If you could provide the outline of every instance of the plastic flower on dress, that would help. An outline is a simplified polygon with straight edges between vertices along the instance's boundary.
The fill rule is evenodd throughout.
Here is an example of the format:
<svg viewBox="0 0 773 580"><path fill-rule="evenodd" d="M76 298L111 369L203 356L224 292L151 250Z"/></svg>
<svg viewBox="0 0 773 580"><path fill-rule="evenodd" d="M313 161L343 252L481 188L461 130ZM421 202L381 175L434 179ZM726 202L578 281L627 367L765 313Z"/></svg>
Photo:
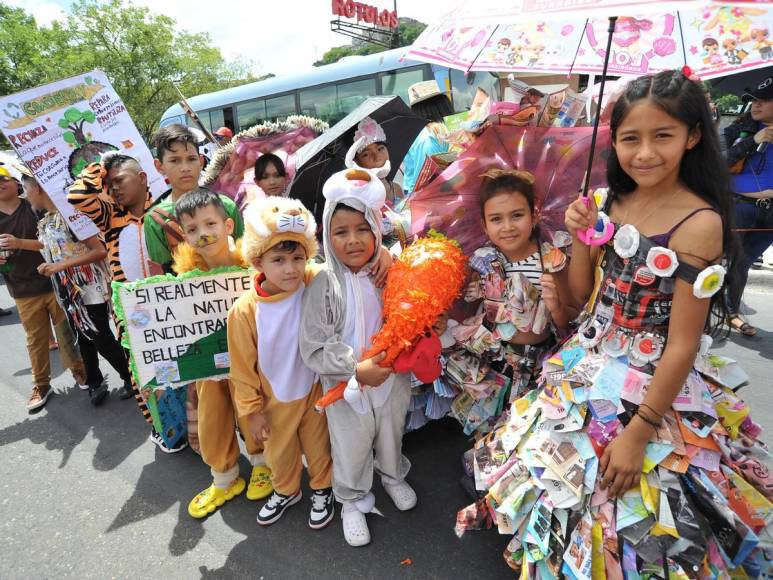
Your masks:
<svg viewBox="0 0 773 580"><path fill-rule="evenodd" d="M693 294L698 298L709 298L718 292L724 282L726 270L722 265L716 264L706 268L699 273L693 285Z"/></svg>
<svg viewBox="0 0 773 580"><path fill-rule="evenodd" d="M638 231L633 225L626 224L619 228L614 237L614 248L616 253L622 258L630 258L635 255L638 249L640 240L640 235Z"/></svg>
<svg viewBox="0 0 773 580"><path fill-rule="evenodd" d="M670 277L675 271L679 264L676 253L669 249L661 246L657 246L650 249L647 255L646 263L648 268L656 275L660 277Z"/></svg>

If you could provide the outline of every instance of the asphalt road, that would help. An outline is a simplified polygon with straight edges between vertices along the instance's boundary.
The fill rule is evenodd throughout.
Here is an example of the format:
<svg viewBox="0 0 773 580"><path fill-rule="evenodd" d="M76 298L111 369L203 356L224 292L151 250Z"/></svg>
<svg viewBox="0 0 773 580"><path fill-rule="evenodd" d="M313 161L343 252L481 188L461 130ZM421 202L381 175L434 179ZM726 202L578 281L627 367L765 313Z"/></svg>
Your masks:
<svg viewBox="0 0 773 580"><path fill-rule="evenodd" d="M132 401L121 401L113 393L103 407L91 408L86 393L72 389L69 373L62 374L56 360L53 384L57 390L43 410L30 416L24 406L29 392L30 371L18 316L0 317L0 383L4 399L0 409L0 556L3 578L319 578L395 578L492 579L513 577L500 555L508 539L493 531L471 532L458 540L453 531L456 510L469 502L458 482L461 475L460 455L468 445L454 422L439 422L405 437L405 452L414 464L408 479L418 491L419 507L408 513L399 513L377 485L377 504L386 517L368 516L374 541L369 547L354 549L344 544L339 517L326 530L314 532L306 526L309 504L306 498L269 529L256 525L257 504L239 497L202 522L187 515L187 502L210 482L208 469L190 449L172 456L163 455L147 440L148 430ZM773 399L769 394L773 354L773 312L769 288L762 284L748 290L746 311L761 333L752 340L734 335L715 350L738 360L752 379L741 391L767 433L773 425ZM13 304L2 287L0 307ZM111 368L111 383L116 389L120 382ZM242 464L242 476L249 476L249 466Z"/></svg>

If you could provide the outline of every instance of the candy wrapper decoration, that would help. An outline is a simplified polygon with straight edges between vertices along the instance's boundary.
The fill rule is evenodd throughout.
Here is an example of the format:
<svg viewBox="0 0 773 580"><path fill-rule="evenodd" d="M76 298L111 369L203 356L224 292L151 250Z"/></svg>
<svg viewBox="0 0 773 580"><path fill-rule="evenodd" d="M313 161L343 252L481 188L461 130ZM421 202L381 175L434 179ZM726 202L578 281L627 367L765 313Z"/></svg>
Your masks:
<svg viewBox="0 0 773 580"><path fill-rule="evenodd" d="M404 250L389 270L386 286L382 297L384 324L381 329L372 339L371 347L363 356L363 360L370 358L383 351L386 356L380 364L385 367L392 365L400 354L412 348L418 339L430 329L440 314L448 310L459 295L466 275L467 260L458 245L441 234L431 232L428 236L419 240ZM342 398L345 383L341 383L328 391L326 395L317 402L317 408L322 409Z"/></svg>
<svg viewBox="0 0 773 580"><path fill-rule="evenodd" d="M581 318L578 332L542 359L536 387L512 398L501 416L479 423L486 429L476 431L480 439L473 458L479 463L474 482L492 511L506 513L511 523L497 521L498 530L513 534L504 559L525 577L608 578L764 578L772 572L770 553L773 524L773 477L770 453L759 439L762 430L739 395L717 379L717 369L731 364L712 357L709 341L704 339L694 365L646 447L639 484L617 499L609 497L599 480L599 458L634 416L647 395L666 349L669 317L676 277L693 286L700 270L687 264L648 264L648 254L658 245L639 233L638 244L629 244L622 252L611 243L604 246L594 298ZM483 357L450 356L449 367L467 364L463 394L454 402L455 411L468 423L494 393L492 388L471 389L472 384L486 384L481 377L502 369L489 353L496 327L486 336L459 326L456 338L485 346ZM567 521L562 569L558 574L551 572L551 528ZM495 260L484 251L473 264L476 270L490 275L498 270ZM526 476L518 479L513 473L521 467Z"/></svg>
<svg viewBox="0 0 773 580"><path fill-rule="evenodd" d="M569 204L576 199L582 185L582 179L590 148L591 128L552 128L493 126L485 129L475 142L432 182L414 193L409 202L413 234L420 234L432 228L442 231L460 243L466 255L470 255L487 241L481 220L479 197L485 173L493 168L526 170L534 175L537 194L536 206L539 218L541 240L560 246L556 237L564 228L564 213ZM601 127L590 181L592 188L600 187L604 182L604 162L609 144L609 131L607 127Z"/></svg>

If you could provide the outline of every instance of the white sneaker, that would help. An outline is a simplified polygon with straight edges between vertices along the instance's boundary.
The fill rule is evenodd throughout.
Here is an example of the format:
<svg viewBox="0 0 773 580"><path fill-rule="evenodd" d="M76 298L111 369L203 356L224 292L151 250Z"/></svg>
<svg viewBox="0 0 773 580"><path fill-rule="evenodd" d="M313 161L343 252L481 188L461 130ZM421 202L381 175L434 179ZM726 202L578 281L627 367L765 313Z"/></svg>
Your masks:
<svg viewBox="0 0 773 580"><path fill-rule="evenodd" d="M407 482L404 480L397 483L390 483L382 482L384 489L391 499L398 510L403 511L409 510L415 507L417 503L417 497L415 492Z"/></svg>
<svg viewBox="0 0 773 580"><path fill-rule="evenodd" d="M364 546L370 543L371 538L365 515L358 509L354 503L347 502L343 504L342 513L342 519L344 536L347 543L353 547L359 547Z"/></svg>

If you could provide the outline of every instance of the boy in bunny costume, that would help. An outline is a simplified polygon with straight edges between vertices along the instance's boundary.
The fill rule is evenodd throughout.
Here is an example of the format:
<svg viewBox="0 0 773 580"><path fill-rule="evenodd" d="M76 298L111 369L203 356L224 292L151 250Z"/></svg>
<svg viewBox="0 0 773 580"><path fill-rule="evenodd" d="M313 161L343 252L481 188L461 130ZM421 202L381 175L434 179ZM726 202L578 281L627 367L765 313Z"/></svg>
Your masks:
<svg viewBox="0 0 773 580"><path fill-rule="evenodd" d="M384 203L384 186L376 174L362 169L349 169L333 175L324 185L323 240L329 267L318 274L304 294L300 338L300 350L305 363L319 375L325 392L340 381L348 381L344 399L326 409L333 459L333 489L336 499L343 504L342 515L345 540L352 546L366 545L371 541L365 515L374 510L374 497L371 491L374 470L379 473L385 490L400 511L409 510L416 505L416 492L404 481L411 464L401 452L405 418L411 394L408 374L395 374L392 368L381 368L378 364L384 354L360 362L360 356L370 345L370 338L382 327L381 294L372 281L372 272L381 252L380 210Z"/></svg>

